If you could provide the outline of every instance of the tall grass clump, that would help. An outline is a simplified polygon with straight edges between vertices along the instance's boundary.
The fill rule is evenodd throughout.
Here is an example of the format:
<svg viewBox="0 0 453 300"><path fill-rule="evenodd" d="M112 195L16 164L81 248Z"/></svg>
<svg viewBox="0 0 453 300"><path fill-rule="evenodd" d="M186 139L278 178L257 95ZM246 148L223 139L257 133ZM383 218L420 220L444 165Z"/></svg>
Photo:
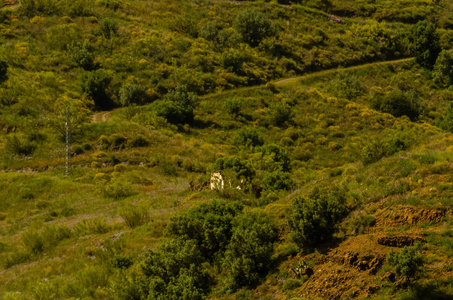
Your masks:
<svg viewBox="0 0 453 300"><path fill-rule="evenodd" d="M149 210L148 206L144 205L134 205L136 206L129 205L131 206L126 206L119 210L119 215L123 218L125 222L130 228L134 228L141 225L146 224L150 219Z"/></svg>

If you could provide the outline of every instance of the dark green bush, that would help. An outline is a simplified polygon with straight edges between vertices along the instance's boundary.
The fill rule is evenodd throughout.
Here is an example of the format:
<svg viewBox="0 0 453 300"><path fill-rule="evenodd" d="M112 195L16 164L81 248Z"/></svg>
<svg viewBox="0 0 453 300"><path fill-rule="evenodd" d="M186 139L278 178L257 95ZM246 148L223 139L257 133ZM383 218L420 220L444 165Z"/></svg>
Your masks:
<svg viewBox="0 0 453 300"><path fill-rule="evenodd" d="M225 253L225 257L224 266L227 270L226 279L227 284L230 289L235 290L244 286L251 287L255 286L263 275L265 275L271 263L271 257L273 253L273 244L277 237L277 232L275 227L270 221L268 215L263 212L252 212L239 215L234 219L233 224L234 225L232 237Z"/></svg>
<svg viewBox="0 0 453 300"><path fill-rule="evenodd" d="M69 46L68 51L70 56L74 61L77 65L88 71L93 70L95 67L93 49L89 42L87 41L82 42L84 43L74 42Z"/></svg>
<svg viewBox="0 0 453 300"><path fill-rule="evenodd" d="M194 240L172 239L163 244L155 251L149 251L142 267L143 274L149 279L149 283L142 292L142 299L203 299L209 284L209 275L202 265L205 260L197 248L197 244Z"/></svg>
<svg viewBox="0 0 453 300"><path fill-rule="evenodd" d="M120 255L115 255L113 259L111 260L111 264L114 268L121 269L127 269L134 264L131 258L129 257L124 256Z"/></svg>
<svg viewBox="0 0 453 300"><path fill-rule="evenodd" d="M265 14L256 10L250 9L246 9L239 12L236 17L234 21L234 25L237 30L242 36L244 41L248 43L252 46L258 46L263 39L274 35L276 31L274 26L272 22L267 18Z"/></svg>
<svg viewBox="0 0 453 300"><path fill-rule="evenodd" d="M172 217L170 223L167 228L168 235L175 237L179 237L196 241L198 249L207 260L212 260L220 256L222 256L231 238L232 232L232 219L242 212L243 206L240 202L227 203L220 201L213 201L212 203L206 204L202 204L195 208L190 210L186 213L178 215Z"/></svg>
<svg viewBox="0 0 453 300"><path fill-rule="evenodd" d="M276 171L266 174L261 183L261 186L266 190L276 191L277 190L289 190L293 186L293 182L288 173L280 171Z"/></svg>
<svg viewBox="0 0 453 300"><path fill-rule="evenodd" d="M290 160L288 151L284 148L274 144L267 144L263 146L255 149L255 153L261 153L261 158L263 162L262 168L267 170L274 171L280 170L284 172L289 172L291 168L290 165L291 161Z"/></svg>
<svg viewBox="0 0 453 300"><path fill-rule="evenodd" d="M223 105L223 109L226 113L231 115L236 116L240 113L242 106L242 102L243 100L239 98L234 97L226 100Z"/></svg>
<svg viewBox="0 0 453 300"><path fill-rule="evenodd" d="M8 78L8 65L6 61L0 60L0 83L1 83L5 82Z"/></svg>
<svg viewBox="0 0 453 300"><path fill-rule="evenodd" d="M444 130L453 133L453 102L450 102L444 115L443 119L440 121L439 122L439 126Z"/></svg>
<svg viewBox="0 0 453 300"><path fill-rule="evenodd" d="M176 88L165 95L164 100L155 102L150 105L149 109L156 112L157 115L166 118L167 121L172 124L192 124L194 120L194 110L197 104L198 100L198 96L193 92L189 92L186 86L182 85L178 85Z"/></svg>
<svg viewBox="0 0 453 300"><path fill-rule="evenodd" d="M301 247L313 247L329 240L335 232L342 219L348 214L349 210L346 204L346 189L335 186L334 187L321 189L317 187L311 190L307 198L301 197L295 198L292 203L292 212L288 220L289 225L293 232L292 235L295 242Z"/></svg>
<svg viewBox="0 0 453 300"><path fill-rule="evenodd" d="M365 92L365 87L362 85L357 76L353 75L348 75L350 74L346 73L341 73L332 81L330 89L336 97L345 98L351 100L356 98Z"/></svg>
<svg viewBox="0 0 453 300"><path fill-rule="evenodd" d="M425 20L424 21L420 21L416 24L412 26L409 39L412 43L412 50L415 54L417 63L426 68L432 69L441 50L439 42L439 35L436 31L436 25Z"/></svg>
<svg viewBox="0 0 453 300"><path fill-rule="evenodd" d="M146 88L143 86L134 81L133 82L123 85L120 92L120 102L122 106L128 106L132 104L141 105L146 104L147 101L148 103L148 96L146 93Z"/></svg>
<svg viewBox="0 0 453 300"><path fill-rule="evenodd" d="M442 50L437 58L436 62L434 66L434 75L435 79L447 85L452 85L453 83L453 50Z"/></svg>
<svg viewBox="0 0 453 300"><path fill-rule="evenodd" d="M261 146L264 144L264 140L261 134L254 128L247 128L239 131L236 135L234 139L234 144L237 146L242 146L247 148Z"/></svg>
<svg viewBox="0 0 453 300"><path fill-rule="evenodd" d="M203 38L210 41L215 41L217 37L218 33L218 29L215 24L214 22L207 22L204 24L199 28L198 35Z"/></svg>
<svg viewBox="0 0 453 300"><path fill-rule="evenodd" d="M57 14L59 13L58 2L59 1L53 0L20 0L20 4L19 8L21 12L22 13L26 16L28 17L32 17L38 15L50 15Z"/></svg>
<svg viewBox="0 0 453 300"><path fill-rule="evenodd" d="M226 51L221 55L220 59L220 63L224 68L233 72L240 75L243 74L243 67L242 67L245 60L244 56L239 51L233 50L229 49L231 50Z"/></svg>
<svg viewBox="0 0 453 300"><path fill-rule="evenodd" d="M131 147L135 148L140 147L146 147L150 145L150 141L148 138L141 134L137 134L139 135L135 135L127 140L127 147Z"/></svg>
<svg viewBox="0 0 453 300"><path fill-rule="evenodd" d="M109 39L112 37L117 35L118 31L118 26L117 22L109 18L105 18L100 21L99 22L99 30L101 35L108 39Z"/></svg>
<svg viewBox="0 0 453 300"><path fill-rule="evenodd" d="M255 175L255 171L249 162L245 161L240 158L236 156L230 156L232 157L218 158L214 164L211 168L211 170L231 170L234 174L237 179L243 179L247 180L252 179Z"/></svg>
<svg viewBox="0 0 453 300"><path fill-rule="evenodd" d="M388 94L384 96L379 96L375 98L372 104L373 108L381 111L387 113L391 114L396 117L400 117L404 115L408 116L412 121L417 120L421 112L420 99L418 93L414 90L406 91L402 91L398 89L394 89Z"/></svg>
<svg viewBox="0 0 453 300"><path fill-rule="evenodd" d="M95 104L98 109L107 110L113 108L114 105L108 90L110 84L113 78L112 74L108 71L103 69L93 71L84 73L81 76L81 88L82 92L86 94L94 100Z"/></svg>
<svg viewBox="0 0 453 300"><path fill-rule="evenodd" d="M271 123L272 124L276 126L280 126L284 124L286 122L290 121L294 114L291 107L287 103L283 102L277 102L279 103L274 103L270 105L269 110L269 119Z"/></svg>
<svg viewBox="0 0 453 300"><path fill-rule="evenodd" d="M387 258L387 263L395 268L395 270L398 275L402 275L410 277L415 277L418 272L420 272L423 267L424 263L423 255L418 252L420 245L416 245L412 246L408 246L404 247L401 251L397 252L392 250L388 253Z"/></svg>
<svg viewBox="0 0 453 300"><path fill-rule="evenodd" d="M31 141L24 136L23 135L15 134L10 134L6 136L6 140L5 147L7 151L13 154L16 154L25 156L32 155L35 151L37 148L37 146L35 142Z"/></svg>

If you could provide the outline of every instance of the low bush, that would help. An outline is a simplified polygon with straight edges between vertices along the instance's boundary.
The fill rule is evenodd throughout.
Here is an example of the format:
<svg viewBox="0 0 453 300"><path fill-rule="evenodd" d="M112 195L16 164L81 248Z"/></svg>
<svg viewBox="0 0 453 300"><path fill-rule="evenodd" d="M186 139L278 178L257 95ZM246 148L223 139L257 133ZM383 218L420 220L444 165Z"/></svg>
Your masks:
<svg viewBox="0 0 453 300"><path fill-rule="evenodd" d="M13 154L21 155L24 156L28 156L33 154L37 148L37 144L35 142L31 141L24 136L20 134L10 134L6 136L6 138L5 147L7 151Z"/></svg>
<svg viewBox="0 0 453 300"><path fill-rule="evenodd" d="M208 260L212 260L221 255L226 248L231 238L232 232L232 219L242 212L243 206L239 202L227 203L220 201L214 201L208 204L203 204L180 215L173 216L167 230L167 234L172 237L182 237L188 240L192 240L196 241L198 248L203 256Z"/></svg>
<svg viewBox="0 0 453 300"><path fill-rule="evenodd" d="M292 203L292 212L288 219L288 223L292 231L293 240L301 247L313 247L329 240L335 232L342 219L348 214L349 210L346 204L346 188L335 186L331 188L320 188L316 187L308 193L308 197L296 197Z"/></svg>
<svg viewBox="0 0 453 300"><path fill-rule="evenodd" d="M266 174L261 183L261 185L263 189L272 191L281 190L290 190L293 185L293 181L292 180L289 173L284 172L280 171L276 171Z"/></svg>
<svg viewBox="0 0 453 300"><path fill-rule="evenodd" d="M234 97L226 100L223 105L223 110L228 114L232 115L236 117L241 112L242 106L242 99L235 97Z"/></svg>
<svg viewBox="0 0 453 300"><path fill-rule="evenodd" d="M160 246L157 250L149 252L142 267L143 274L147 279L148 284L140 292L143 298L152 299L203 299L209 285L209 276L207 272L203 267L204 258L198 250L195 240L171 239Z"/></svg>
<svg viewBox="0 0 453 300"><path fill-rule="evenodd" d="M389 265L394 267L397 274L406 276L411 277L415 277L422 269L424 264L424 260L423 255L419 252L420 246L418 243L417 245L404 247L401 251L397 252L392 250L388 253L387 258L387 262Z"/></svg>
<svg viewBox="0 0 453 300"><path fill-rule="evenodd" d="M294 114L294 113L291 107L287 103L283 102L279 102L271 105L270 104L269 111L269 119L272 125L279 126L283 125L285 122L289 122L292 118Z"/></svg>
<svg viewBox="0 0 453 300"><path fill-rule="evenodd" d="M120 102L122 106L127 106L135 104L136 105L143 105L149 102L149 98L146 92L146 87L143 86L134 81L127 84L123 85L120 92Z"/></svg>
<svg viewBox="0 0 453 300"><path fill-rule="evenodd" d="M105 197L117 199L124 198L130 196L134 194L133 188L131 183L123 178L117 177L118 178L113 178L109 181L101 179L96 181L96 189L98 193Z"/></svg>
<svg viewBox="0 0 453 300"><path fill-rule="evenodd" d="M82 236L92 234L103 234L109 232L112 228L112 226L107 223L104 218L93 218L91 219L87 219L80 222L75 225L73 230L75 235L80 236Z"/></svg>
<svg viewBox="0 0 453 300"><path fill-rule="evenodd" d="M261 146L264 144L264 140L261 134L254 128L247 128L239 131L234 138L234 143L236 146L240 146L248 148L252 147Z"/></svg>
<svg viewBox="0 0 453 300"><path fill-rule="evenodd" d="M383 112L391 114L396 117L400 117L404 115L408 117L413 121L417 120L421 112L420 98L418 94L415 90L406 91L402 91L398 89L394 89L389 94L382 96L376 96L372 103L372 107Z"/></svg>

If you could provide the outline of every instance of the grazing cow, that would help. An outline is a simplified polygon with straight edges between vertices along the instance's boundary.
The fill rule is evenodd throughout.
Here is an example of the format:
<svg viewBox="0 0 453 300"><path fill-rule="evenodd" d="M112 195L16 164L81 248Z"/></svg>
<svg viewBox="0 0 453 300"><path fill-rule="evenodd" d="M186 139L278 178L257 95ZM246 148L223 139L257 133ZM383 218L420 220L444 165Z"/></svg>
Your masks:
<svg viewBox="0 0 453 300"><path fill-rule="evenodd" d="M211 175L210 184L211 190L223 190L224 188L224 179L222 174L221 171L214 171Z"/></svg>

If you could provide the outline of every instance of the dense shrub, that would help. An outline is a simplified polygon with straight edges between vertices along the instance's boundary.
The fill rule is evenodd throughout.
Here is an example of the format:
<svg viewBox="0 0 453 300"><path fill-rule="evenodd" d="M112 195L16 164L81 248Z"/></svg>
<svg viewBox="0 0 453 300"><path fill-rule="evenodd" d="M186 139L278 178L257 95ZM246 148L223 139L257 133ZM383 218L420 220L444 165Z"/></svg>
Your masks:
<svg viewBox="0 0 453 300"><path fill-rule="evenodd" d="M7 65L6 61L0 60L0 84L7 80L8 78L8 74L7 76L8 70L8 63Z"/></svg>
<svg viewBox="0 0 453 300"><path fill-rule="evenodd" d="M183 85L178 85L176 88L165 95L164 100L155 102L150 105L149 109L156 112L157 115L165 118L169 123L174 124L192 124L194 120L194 110L196 106L198 101L198 97L195 93L188 91L187 87Z"/></svg>
<svg viewBox="0 0 453 300"><path fill-rule="evenodd" d="M418 93L414 90L406 91L402 91L399 89L395 89L388 94L384 96L379 96L375 98L372 104L373 108L381 111L387 113L391 114L396 117L400 117L404 115L408 116L412 121L417 120L420 114L421 110L420 100Z"/></svg>
<svg viewBox="0 0 453 300"><path fill-rule="evenodd" d="M443 130L448 131L453 133L453 103L451 102L450 102L444 115L443 119L440 122L439 120L439 125Z"/></svg>
<svg viewBox="0 0 453 300"><path fill-rule="evenodd" d="M242 68L245 59L242 54L241 52L234 50L230 50L223 52L220 58L220 62L222 66L226 69L234 72L235 73L240 75L243 74L243 66Z"/></svg>
<svg viewBox="0 0 453 300"><path fill-rule="evenodd" d="M288 190L292 188L293 182L288 173L280 171L275 171L266 174L261 183L261 186L266 190L276 191L277 190Z"/></svg>
<svg viewBox="0 0 453 300"><path fill-rule="evenodd" d="M240 112L242 107L242 99L234 97L226 100L223 105L223 110L228 114L235 116L239 115Z"/></svg>
<svg viewBox="0 0 453 300"><path fill-rule="evenodd" d="M241 213L243 208L242 204L238 202L228 203L221 201L214 201L208 204L203 204L180 215L173 216L167 230L168 234L173 237L180 237L188 240L192 240L196 241L199 250L203 256L208 260L212 260L220 256L222 256L231 238L232 232L232 219Z"/></svg>
<svg viewBox="0 0 453 300"><path fill-rule="evenodd" d="M442 50L437 58L436 62L434 66L434 75L437 80L448 85L452 85L453 83L453 50Z"/></svg>
<svg viewBox="0 0 453 300"><path fill-rule="evenodd" d="M439 42L439 36L436 30L436 25L425 20L424 21L420 21L411 28L410 39L412 43L412 49L416 56L416 61L423 67L431 69L434 65L436 61L437 57L441 50Z"/></svg>
<svg viewBox="0 0 453 300"><path fill-rule="evenodd" d="M245 161L240 158L236 156L232 156L230 157L226 157L217 159L213 166L210 168L213 170L231 170L234 174L237 179L242 179L249 180L255 176L255 171L249 162Z"/></svg>
<svg viewBox="0 0 453 300"><path fill-rule="evenodd" d="M105 18L100 21L99 22L99 30L101 35L108 39L109 39L112 37L117 35L118 31L118 26L117 22L109 18Z"/></svg>
<svg viewBox="0 0 453 300"><path fill-rule="evenodd" d="M353 75L349 75L348 73L341 73L332 81L331 85L330 90L334 93L336 97L345 98L351 100L355 99L355 98L364 93L365 89L359 80L357 76Z"/></svg>
<svg viewBox="0 0 453 300"><path fill-rule="evenodd" d="M347 214L349 210L346 204L346 190L335 185L334 187L321 189L317 187L310 191L308 197L298 197L293 200L292 205L292 212L287 222L293 231L292 235L295 242L301 247L313 247L329 240L335 232L339 223Z"/></svg>
<svg viewBox="0 0 453 300"><path fill-rule="evenodd" d="M263 146L256 148L255 152L262 155L260 155L261 164L261 168L271 171L275 171L280 170L286 172L290 171L290 160L288 151L284 148L274 144L267 144Z"/></svg>
<svg viewBox="0 0 453 300"><path fill-rule="evenodd" d="M149 278L149 283L144 291L142 291L142 299L203 299L209 283L209 276L206 270L203 269L202 264L205 260L197 248L197 244L194 240L172 239L163 244L155 251L149 252L142 267L144 275Z"/></svg>
<svg viewBox="0 0 453 300"><path fill-rule="evenodd" d="M271 123L272 124L276 126L280 126L284 124L285 122L290 121L294 114L291 107L287 103L283 102L279 102L277 103L273 103L269 108L269 119Z"/></svg>
<svg viewBox="0 0 453 300"><path fill-rule="evenodd" d="M123 85L120 92L120 102L122 106L127 106L133 104L142 105L146 103L148 99L147 100L148 97L146 92L146 88L143 86L134 81L133 82Z"/></svg>
<svg viewBox="0 0 453 300"><path fill-rule="evenodd" d="M242 36L244 41L248 43L252 46L257 46L264 38L272 36L275 34L275 28L271 21L267 18L265 14L256 10L246 9L239 12L236 17L234 21L234 25L237 30Z"/></svg>
<svg viewBox="0 0 453 300"><path fill-rule="evenodd" d="M20 0L20 7L19 7L21 12L28 17L32 17L36 15L48 15L57 14L59 11L57 4L58 4L58 1L54 0Z"/></svg>
<svg viewBox="0 0 453 300"><path fill-rule="evenodd" d="M242 214L236 217L233 222L234 225L232 237L226 251L224 265L227 271L226 280L227 284L230 289L235 290L244 286L252 287L257 284L259 280L267 271L270 265L273 252L273 244L277 237L276 229L265 212L253 212Z"/></svg>
<svg viewBox="0 0 453 300"><path fill-rule="evenodd" d="M7 151L13 154L16 154L26 156L33 154L37 148L37 146L35 142L31 141L24 136L19 134L10 134L6 136L6 140L5 147Z"/></svg>
<svg viewBox="0 0 453 300"><path fill-rule="evenodd" d="M88 71L94 69L95 67L93 50L89 42L85 41L82 43L73 42L69 47L69 52L70 56L74 61L77 65Z"/></svg>
<svg viewBox="0 0 453 300"><path fill-rule="evenodd" d="M404 247L401 251L397 252L392 250L388 253L387 260L388 264L395 267L395 270L398 275L402 275L410 277L415 277L418 272L422 269L424 262L423 255L418 252L419 245L415 245L413 246L408 246Z"/></svg>
<svg viewBox="0 0 453 300"><path fill-rule="evenodd" d="M114 105L109 93L108 88L113 78L112 74L110 72L103 69L99 69L94 71L83 73L81 77L81 88L82 92L86 94L94 100L95 104L98 109L107 110L113 108Z"/></svg>
<svg viewBox="0 0 453 300"><path fill-rule="evenodd" d="M243 146L247 148L252 147L261 146L264 144L264 140L261 134L254 128L247 128L239 131L236 135L234 139L234 144L238 146Z"/></svg>

